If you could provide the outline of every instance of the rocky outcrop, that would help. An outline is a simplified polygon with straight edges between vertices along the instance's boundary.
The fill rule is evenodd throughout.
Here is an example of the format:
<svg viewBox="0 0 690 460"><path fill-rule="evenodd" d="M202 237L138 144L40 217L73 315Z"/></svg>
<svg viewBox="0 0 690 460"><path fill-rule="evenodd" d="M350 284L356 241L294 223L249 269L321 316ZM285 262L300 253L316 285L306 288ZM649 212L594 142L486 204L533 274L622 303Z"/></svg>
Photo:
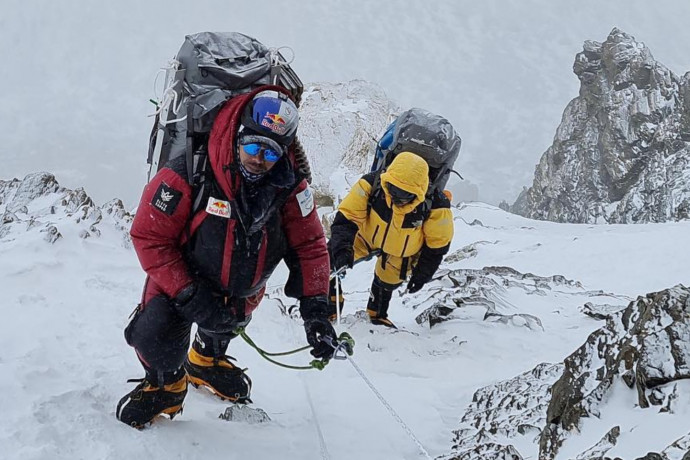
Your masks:
<svg viewBox="0 0 690 460"><path fill-rule="evenodd" d="M55 243L67 235L73 235L83 239L100 236L104 228L113 229L120 234L124 246L129 247L131 243L129 232L133 216L125 210L122 202L116 199L98 207L82 188L72 190L61 187L52 174L41 172L27 175L23 180L0 181L0 242L12 239L19 234L29 232L37 232L43 235L42 240L51 243Z"/></svg>
<svg viewBox="0 0 690 460"><path fill-rule="evenodd" d="M499 440L526 437L533 441L537 439L545 422L546 410L549 403L549 389L563 371L563 365L542 363L533 369L512 379L479 389L473 396L472 402L461 419L459 428L454 430L453 449L456 454L449 458L454 460L469 459L498 458L523 459L520 453L510 443L502 444ZM478 454L492 453L489 458Z"/></svg>
<svg viewBox="0 0 690 460"><path fill-rule="evenodd" d="M652 293L631 302L625 310L607 319L606 326L592 333L584 344L566 359L563 373L550 389L551 397L546 414L546 425L540 437L540 459L553 459L564 441L578 430L584 418L599 417L606 398L611 393L614 382L622 380L628 387L636 390L639 407L651 409L654 405L659 413L676 411L678 397L675 382L690 378L690 289L679 285L660 292ZM610 432L595 451L602 453L604 445L612 448L618 435L613 436ZM666 449L670 452L680 445L688 445L687 439L680 439ZM666 453L658 458L670 458Z"/></svg>
<svg viewBox="0 0 690 460"><path fill-rule="evenodd" d="M626 223L659 222L690 218L690 72L680 79L654 58L647 47L619 29L613 29L604 42L586 41L582 51L576 57L573 70L581 82L580 93L566 108L552 145L544 154L536 168L533 186L524 190L510 209L526 217L561 222L588 223Z"/></svg>
<svg viewBox="0 0 690 460"><path fill-rule="evenodd" d="M305 89L300 108L301 119L299 136L307 153L312 172L312 187L320 205L328 205L339 199L338 193L348 189L350 185L369 170L377 141L400 108L393 103L379 86L359 79L340 84L326 83L317 83Z"/></svg>
<svg viewBox="0 0 690 460"><path fill-rule="evenodd" d="M561 363L541 363L531 370L508 380L500 381L477 390L464 412L454 433L452 452L442 458L457 460L477 460L487 458L537 458L544 460L559 458L561 446L570 438L577 438L587 420L615 420L610 426L599 422L600 437L579 453L568 458L583 460L616 459L608 454L623 438L653 439L657 429L653 420L668 424L670 416L682 421L690 400L687 391L690 374L690 289L680 285L661 291L648 294L626 304L586 302L580 312L604 322L604 326L591 333L585 342ZM485 321L500 320L512 326L525 326L539 333L539 324L513 312L514 306L500 304L507 287L524 289L527 294L538 295L551 289L575 294L578 284L560 277L540 277L500 267L488 267L482 270L452 270L441 274L440 280L446 286L451 282L455 291L441 290L434 295L433 302L420 317L430 324L452 319L458 308L471 305L486 306ZM648 453L640 459L690 460L690 431L657 451ZM634 392L636 403L629 406L630 414L643 410L648 412L640 417L653 421L644 427L626 422L625 415L615 416L618 412L628 410L609 403L615 391ZM610 293L580 291L580 295L614 299ZM583 445L582 440L572 439L576 445Z"/></svg>
<svg viewBox="0 0 690 460"><path fill-rule="evenodd" d="M502 323L534 330L543 330L540 318L532 314L515 312L513 306L503 298L507 290L513 287L522 290L529 295L545 296L548 292L558 288L587 297L617 297L600 291L585 291L579 282L567 279L560 275L544 277L528 273L521 273L509 267L496 266L476 269L439 270L433 279L453 288L449 289L441 287L437 289L430 288L431 296L422 312L416 317L416 323L430 327L453 318L457 310L471 305L485 307L484 321ZM446 258L446 262L458 260L468 251L472 253L474 246L470 245L451 254ZM589 303L589 309L598 312L614 306Z"/></svg>

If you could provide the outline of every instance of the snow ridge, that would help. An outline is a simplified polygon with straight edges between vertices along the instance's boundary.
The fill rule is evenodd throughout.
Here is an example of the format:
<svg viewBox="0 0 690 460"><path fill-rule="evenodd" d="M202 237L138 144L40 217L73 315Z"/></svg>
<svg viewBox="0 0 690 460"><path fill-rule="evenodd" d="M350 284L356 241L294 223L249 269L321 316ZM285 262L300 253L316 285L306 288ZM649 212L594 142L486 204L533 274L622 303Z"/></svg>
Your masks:
<svg viewBox="0 0 690 460"><path fill-rule="evenodd" d="M123 246L130 247L129 229L133 216L125 210L122 202L118 198L98 207L82 188L72 190L61 187L51 173L39 172L27 175L23 180L0 181L0 241L9 241L29 231L44 234L43 240L52 244L67 235L75 234L82 239L101 236L101 230L104 224L116 230L120 235Z"/></svg>

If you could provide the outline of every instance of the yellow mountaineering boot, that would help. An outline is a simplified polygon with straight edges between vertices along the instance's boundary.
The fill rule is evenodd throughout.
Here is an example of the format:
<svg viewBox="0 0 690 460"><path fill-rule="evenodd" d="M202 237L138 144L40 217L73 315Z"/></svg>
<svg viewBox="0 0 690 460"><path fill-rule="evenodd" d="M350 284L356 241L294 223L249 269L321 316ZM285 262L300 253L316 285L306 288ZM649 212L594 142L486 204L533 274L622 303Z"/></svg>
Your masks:
<svg viewBox="0 0 690 460"><path fill-rule="evenodd" d="M182 412L184 399L187 393L187 376L181 371L181 378L172 383L159 386L152 383L148 377L128 380L130 382L140 382L136 388L121 399L117 405L116 414L117 419L128 425L140 429L150 422L157 416L161 414L167 414L172 420L177 414Z"/></svg>
<svg viewBox="0 0 690 460"><path fill-rule="evenodd" d="M388 286L375 276L371 287L370 294L367 306L367 312L371 323L375 325L382 325L391 328L397 329L394 323L388 319L387 311L392 297L394 287Z"/></svg>
<svg viewBox="0 0 690 460"><path fill-rule="evenodd" d="M366 309L371 323L375 325L382 325L391 328L397 329L397 327L391 320L386 317L379 316L379 314L377 311Z"/></svg>
<svg viewBox="0 0 690 460"><path fill-rule="evenodd" d="M251 380L242 370L230 362L230 357L226 356L216 357L207 357L200 354L195 349L191 347L184 365L188 375L189 382L196 388L202 386L208 389L223 400L228 400L239 403L250 403Z"/></svg>

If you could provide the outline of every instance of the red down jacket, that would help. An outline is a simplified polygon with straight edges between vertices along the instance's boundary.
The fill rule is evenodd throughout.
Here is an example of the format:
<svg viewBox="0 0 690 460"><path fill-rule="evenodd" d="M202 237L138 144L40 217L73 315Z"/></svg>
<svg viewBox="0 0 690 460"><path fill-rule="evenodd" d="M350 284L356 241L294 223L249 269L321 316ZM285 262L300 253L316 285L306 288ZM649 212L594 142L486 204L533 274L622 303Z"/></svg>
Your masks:
<svg viewBox="0 0 690 460"><path fill-rule="evenodd" d="M249 189L237 167L235 154L236 136L242 110L255 93L267 89L283 90L272 86L264 86L251 93L233 98L219 112L211 132L208 147L210 164L208 198L192 217L193 190L189 184L186 163L183 157L171 161L159 171L145 188L131 228L132 241L141 264L148 276L144 292L144 304L157 295L175 296L196 278L208 280L220 292L227 296L245 300L245 313L249 314L261 301L267 280L282 259L291 271L284 293L293 297L327 296L330 266L325 239L308 184L305 179L294 179L294 144L288 154L276 163L258 189ZM216 206L210 209L212 199Z"/></svg>

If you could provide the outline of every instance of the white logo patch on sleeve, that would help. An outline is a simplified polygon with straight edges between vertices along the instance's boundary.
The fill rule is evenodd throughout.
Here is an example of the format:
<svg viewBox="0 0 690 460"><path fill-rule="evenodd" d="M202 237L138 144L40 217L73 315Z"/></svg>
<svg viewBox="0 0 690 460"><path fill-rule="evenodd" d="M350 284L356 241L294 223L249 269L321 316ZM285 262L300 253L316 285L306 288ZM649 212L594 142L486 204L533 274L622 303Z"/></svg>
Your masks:
<svg viewBox="0 0 690 460"><path fill-rule="evenodd" d="M206 209L206 213L210 214L225 218L230 218L231 214L231 207L229 202L216 199L210 196L208 202Z"/></svg>
<svg viewBox="0 0 690 460"><path fill-rule="evenodd" d="M296 195L297 200L299 204L301 212L303 217L307 216L314 208L314 198L309 186L306 189Z"/></svg>

